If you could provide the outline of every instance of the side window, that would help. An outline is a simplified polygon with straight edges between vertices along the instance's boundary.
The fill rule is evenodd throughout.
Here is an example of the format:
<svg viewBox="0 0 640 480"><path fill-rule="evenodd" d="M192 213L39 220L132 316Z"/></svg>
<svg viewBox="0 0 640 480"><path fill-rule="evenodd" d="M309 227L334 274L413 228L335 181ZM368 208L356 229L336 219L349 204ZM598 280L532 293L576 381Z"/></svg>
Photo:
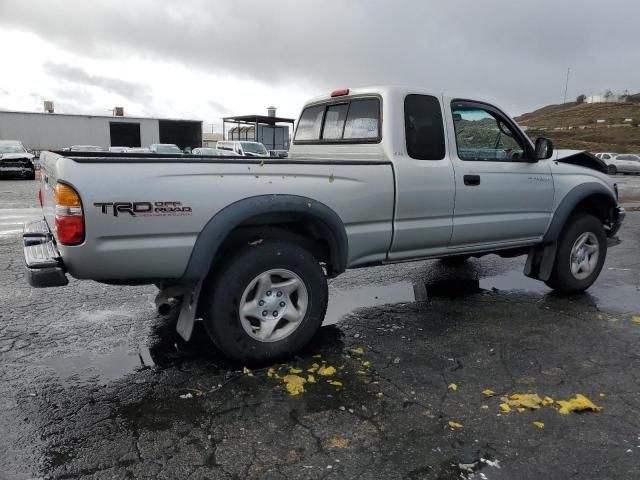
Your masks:
<svg viewBox="0 0 640 480"><path fill-rule="evenodd" d="M610 159L611 157L611 156L607 154L603 154L601 158L606 159Z"/></svg>
<svg viewBox="0 0 640 480"><path fill-rule="evenodd" d="M460 105L454 104L452 111L457 145L458 157L463 160L474 161L501 161L518 160L524 158L524 148L519 142L515 133L508 124L499 117L491 112L480 107Z"/></svg>
<svg viewBox="0 0 640 480"><path fill-rule="evenodd" d="M360 139L377 139L379 136L379 99L371 99L353 100L350 104L345 125L343 138L351 140Z"/></svg>
<svg viewBox="0 0 640 480"><path fill-rule="evenodd" d="M318 140L320 137L320 132L325 105L319 105L305 109L300 118L296 132L295 140Z"/></svg>
<svg viewBox="0 0 640 480"><path fill-rule="evenodd" d="M445 144L443 124L440 103L435 96L411 94L406 96L404 105L405 125L405 133L407 152L411 158L421 160L439 160L445 157Z"/></svg>
<svg viewBox="0 0 640 480"><path fill-rule="evenodd" d="M334 105L328 106L326 111L322 136L323 139L341 139L343 132L346 117L349 106L348 104L340 104L338 105Z"/></svg>

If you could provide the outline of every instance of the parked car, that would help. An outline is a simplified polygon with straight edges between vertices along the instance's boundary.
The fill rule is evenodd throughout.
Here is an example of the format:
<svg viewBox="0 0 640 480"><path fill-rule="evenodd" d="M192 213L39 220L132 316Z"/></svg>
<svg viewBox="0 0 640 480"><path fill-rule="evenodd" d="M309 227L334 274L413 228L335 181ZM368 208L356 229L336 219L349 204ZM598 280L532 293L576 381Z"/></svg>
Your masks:
<svg viewBox="0 0 640 480"><path fill-rule="evenodd" d="M67 285L67 276L121 285L155 284L161 288L155 303L164 312L171 298L181 301L176 330L189 340L197 314L214 343L229 356L245 362L292 355L309 342L324 320L328 298L327 280L351 268L423 259L477 257L492 253L507 257L528 254L524 273L562 292L581 292L593 284L604 265L609 239L615 236L626 214L617 202L617 188L606 172L606 165L591 154L582 153L554 158L552 142L542 137L533 142L503 110L486 102L436 94L420 88L384 87L334 91L309 101L301 113L288 159L252 158L205 162L192 157L138 158L42 153L43 220L25 226L24 243L28 283L36 287Z"/></svg>
<svg viewBox="0 0 640 480"><path fill-rule="evenodd" d="M224 141L222 140L217 142L216 147L219 150L232 151L241 156L246 156L269 157L269 153L262 143L249 141Z"/></svg>
<svg viewBox="0 0 640 480"><path fill-rule="evenodd" d="M202 147L192 149L192 155L200 155L223 156L238 156L238 154L233 151L217 149L218 148Z"/></svg>
<svg viewBox="0 0 640 480"><path fill-rule="evenodd" d="M181 149L177 145L173 144L152 144L149 148L150 152L153 153L165 154L182 155L183 153Z"/></svg>
<svg viewBox="0 0 640 480"><path fill-rule="evenodd" d="M149 148L145 147L128 147L126 151L128 153L150 153L151 151Z"/></svg>
<svg viewBox="0 0 640 480"><path fill-rule="evenodd" d="M4 176L19 177L32 180L35 179L35 164L34 155L29 152L19 140L0 140L0 176Z"/></svg>
<svg viewBox="0 0 640 480"><path fill-rule="evenodd" d="M632 154L620 154L609 160L608 159L609 170L611 174L619 173L628 174L640 174L640 156Z"/></svg>
<svg viewBox="0 0 640 480"><path fill-rule="evenodd" d="M67 147L63 149L63 151L80 152L103 152L104 150L101 146L89 145L72 145L74 146Z"/></svg>
<svg viewBox="0 0 640 480"><path fill-rule="evenodd" d="M114 153L124 153L129 151L129 147L121 146L110 146L108 150L109 152Z"/></svg>
<svg viewBox="0 0 640 480"><path fill-rule="evenodd" d="M271 157L280 158L287 158L288 156L288 150L270 150L269 153Z"/></svg>

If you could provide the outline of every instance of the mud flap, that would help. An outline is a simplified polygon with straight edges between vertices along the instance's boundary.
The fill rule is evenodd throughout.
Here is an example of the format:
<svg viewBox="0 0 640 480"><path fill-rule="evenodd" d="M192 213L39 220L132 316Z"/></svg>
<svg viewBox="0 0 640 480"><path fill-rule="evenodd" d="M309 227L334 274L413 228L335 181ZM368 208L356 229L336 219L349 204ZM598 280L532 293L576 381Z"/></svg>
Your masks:
<svg viewBox="0 0 640 480"><path fill-rule="evenodd" d="M176 329L177 333L186 341L189 341L192 334L202 282L200 281L187 287L184 292L177 324Z"/></svg>
<svg viewBox="0 0 640 480"><path fill-rule="evenodd" d="M547 281L550 277L554 267L557 250L557 241L543 246L537 246L530 249L524 269L524 274L529 277L543 281Z"/></svg>

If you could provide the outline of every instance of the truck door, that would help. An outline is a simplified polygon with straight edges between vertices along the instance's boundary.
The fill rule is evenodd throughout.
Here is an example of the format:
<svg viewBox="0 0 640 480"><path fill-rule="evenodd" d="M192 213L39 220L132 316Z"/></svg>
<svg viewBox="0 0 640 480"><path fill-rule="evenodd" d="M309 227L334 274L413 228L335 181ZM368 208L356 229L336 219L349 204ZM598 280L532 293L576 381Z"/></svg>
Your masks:
<svg viewBox="0 0 640 480"><path fill-rule="evenodd" d="M455 189L453 168L447 154L441 101L436 96L417 94L410 94L391 102L387 107L387 118L404 119L402 129L394 128L393 149L396 184L396 202L393 239L389 255L389 260L400 260L427 256L447 248L452 232Z"/></svg>
<svg viewBox="0 0 640 480"><path fill-rule="evenodd" d="M447 111L450 135L449 146L455 172L456 192L452 237L449 247L458 247L487 244L524 243L538 239L544 234L551 216L554 197L554 186L549 163L545 161L534 161L532 144L509 117L495 107L484 103L462 100L453 100Z"/></svg>

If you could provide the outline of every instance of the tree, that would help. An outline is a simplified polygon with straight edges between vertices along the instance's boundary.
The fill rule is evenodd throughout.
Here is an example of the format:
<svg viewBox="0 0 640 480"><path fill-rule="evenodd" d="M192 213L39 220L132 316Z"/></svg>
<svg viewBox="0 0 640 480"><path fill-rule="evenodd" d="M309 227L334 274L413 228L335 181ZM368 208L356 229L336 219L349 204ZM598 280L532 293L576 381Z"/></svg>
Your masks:
<svg viewBox="0 0 640 480"><path fill-rule="evenodd" d="M585 102L586 98L587 98L585 94L580 94L576 99L576 103L580 104Z"/></svg>

